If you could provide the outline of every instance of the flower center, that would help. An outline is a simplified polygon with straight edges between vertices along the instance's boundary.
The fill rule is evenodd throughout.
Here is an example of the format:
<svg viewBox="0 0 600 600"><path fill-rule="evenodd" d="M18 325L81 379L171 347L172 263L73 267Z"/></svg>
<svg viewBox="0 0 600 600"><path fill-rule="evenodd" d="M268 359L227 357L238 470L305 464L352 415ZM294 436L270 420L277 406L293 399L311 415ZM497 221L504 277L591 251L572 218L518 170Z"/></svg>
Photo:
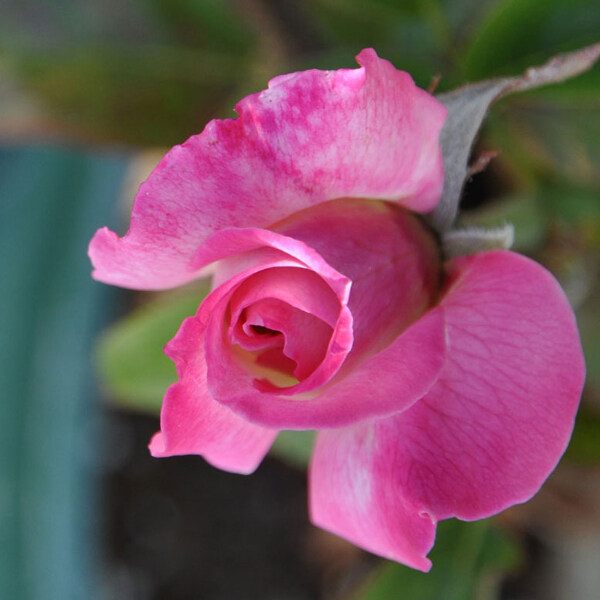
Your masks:
<svg viewBox="0 0 600 600"><path fill-rule="evenodd" d="M251 325L251 327L252 331L258 335L262 335L273 336L281 334L281 332L259 325Z"/></svg>
<svg viewBox="0 0 600 600"><path fill-rule="evenodd" d="M295 385L309 377L326 358L340 310L340 303L329 286L314 272L304 268L292 267L275 267L256 273L243 282L232 295L229 303L228 320L228 339L237 361L260 381L271 387L285 388Z"/></svg>

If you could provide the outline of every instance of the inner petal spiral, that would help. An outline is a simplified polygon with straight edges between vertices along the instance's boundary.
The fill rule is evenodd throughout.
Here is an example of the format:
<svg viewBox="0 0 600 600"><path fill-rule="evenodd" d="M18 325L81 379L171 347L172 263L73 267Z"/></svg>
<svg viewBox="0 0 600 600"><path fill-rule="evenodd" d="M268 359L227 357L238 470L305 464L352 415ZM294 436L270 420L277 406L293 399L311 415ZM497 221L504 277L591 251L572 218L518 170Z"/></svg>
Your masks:
<svg viewBox="0 0 600 600"><path fill-rule="evenodd" d="M315 273L306 269L284 267L267 269L249 278L235 291L230 300L228 337L238 361L258 375L265 375L264 368L274 372L265 378L271 383L281 387L286 387L304 380L325 360L340 310L339 302L327 284ZM284 384L278 374L292 378Z"/></svg>
<svg viewBox="0 0 600 600"><path fill-rule="evenodd" d="M256 302L242 311L239 318L231 327L230 340L246 350L254 353L256 365L273 369L294 377L299 381L303 380L311 374L325 358L334 329L318 317L276 298L266 298Z"/></svg>

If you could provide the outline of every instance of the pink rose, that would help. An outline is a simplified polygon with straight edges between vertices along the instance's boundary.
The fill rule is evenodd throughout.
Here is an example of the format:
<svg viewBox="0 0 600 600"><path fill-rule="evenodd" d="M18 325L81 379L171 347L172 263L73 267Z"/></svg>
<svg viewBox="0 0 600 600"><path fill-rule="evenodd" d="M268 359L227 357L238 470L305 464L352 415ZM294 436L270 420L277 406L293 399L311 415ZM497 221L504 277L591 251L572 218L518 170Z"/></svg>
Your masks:
<svg viewBox="0 0 600 600"><path fill-rule="evenodd" d="M240 101L237 120L211 121L203 132L171 150L139 190L128 234L121 239L107 229L99 230L89 246L97 280L146 291L176 287L213 270L213 290L165 349L177 366L179 381L168 389L161 414L161 429L149 446L154 457L198 453L219 468L246 474L256 469L280 429L320 429L310 472L311 520L373 552L424 571L431 567L426 555L433 543L437 521L454 516L468 521L486 517L531 497L555 466L569 440L585 371L573 313L559 285L545 269L528 259L508 251L486 252L441 263L437 239L417 214L432 211L440 197L444 173L438 138L446 113L444 106L370 49L358 56L361 68L326 72L314 70L277 77L266 90Z"/></svg>

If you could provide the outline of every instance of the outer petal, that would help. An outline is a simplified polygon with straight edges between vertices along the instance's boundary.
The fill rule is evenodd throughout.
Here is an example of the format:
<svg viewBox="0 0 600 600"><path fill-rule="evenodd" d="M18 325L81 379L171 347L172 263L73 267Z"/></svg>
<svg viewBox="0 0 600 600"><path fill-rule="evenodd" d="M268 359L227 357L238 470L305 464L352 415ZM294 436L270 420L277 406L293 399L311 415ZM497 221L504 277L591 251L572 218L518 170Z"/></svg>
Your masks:
<svg viewBox="0 0 600 600"><path fill-rule="evenodd" d="M425 556L432 547L435 536L435 522L417 506L412 503L397 482L398 462L402 460L395 452L385 456L374 422L351 428L320 432L315 447L309 477L309 495L310 515L313 523L338 535L373 553L423 571L428 571L432 564Z"/></svg>
<svg viewBox="0 0 600 600"><path fill-rule="evenodd" d="M161 413L161 431L154 436L149 447L153 456L160 457L187 454L200 454L211 464L221 469L246 474L255 470L269 449L279 431L256 426L234 414L231 410L212 399L206 388L206 362L204 358L202 329L197 320L191 318L185 320L178 334L166 348L167 353L179 363L185 355L185 368L180 371L180 381L170 387L165 397ZM191 352L188 346L191 342L196 346Z"/></svg>
<svg viewBox="0 0 600 600"><path fill-rule="evenodd" d="M468 520L486 517L531 497L556 465L569 440L584 379L584 363L573 313L560 287L547 271L527 258L505 251L496 251L458 259L450 263L450 286L442 302L447 318L450 349L449 360L436 386L421 400L402 414L343 431L322 433L316 448L311 477L311 507L313 521L375 552L420 568L427 568L424 556L432 541L432 530L421 531L424 515L433 522L453 516ZM371 519L371 531L360 521L373 512L383 515L380 520ZM343 459L344 453L352 455L352 460Z"/></svg>
<svg viewBox="0 0 600 600"><path fill-rule="evenodd" d="M268 90L247 97L237 105L238 119L209 122L203 133L172 149L142 186L136 198L129 232L122 238L105 228L98 231L90 246L90 256L95 268L94 277L104 282L139 289L161 289L177 286L197 276L198 263L191 264L196 251L213 232L229 227L267 227L293 213L325 201L343 197L356 197L392 200L417 212L429 212L440 199L443 163L437 138L447 112L440 102L416 87L408 74L399 71L368 48L357 57L363 68L332 71L308 71L281 76L271 81Z"/></svg>

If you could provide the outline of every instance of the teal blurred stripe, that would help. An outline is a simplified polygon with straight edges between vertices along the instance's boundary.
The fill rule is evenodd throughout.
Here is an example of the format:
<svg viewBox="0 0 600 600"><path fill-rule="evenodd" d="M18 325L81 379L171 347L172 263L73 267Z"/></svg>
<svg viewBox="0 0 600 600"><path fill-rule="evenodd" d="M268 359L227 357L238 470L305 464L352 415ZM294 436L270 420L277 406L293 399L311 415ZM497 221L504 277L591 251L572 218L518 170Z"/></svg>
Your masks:
<svg viewBox="0 0 600 600"><path fill-rule="evenodd" d="M43 146L39 147L0 148L0 580L0 598L15 600L59 600L96 598L98 508L97 503L99 406L90 361L90 352L93 340L114 309L117 291L92 281L86 251L88 241L97 227L110 223L127 166L127 156L111 154L95 155Z"/></svg>

